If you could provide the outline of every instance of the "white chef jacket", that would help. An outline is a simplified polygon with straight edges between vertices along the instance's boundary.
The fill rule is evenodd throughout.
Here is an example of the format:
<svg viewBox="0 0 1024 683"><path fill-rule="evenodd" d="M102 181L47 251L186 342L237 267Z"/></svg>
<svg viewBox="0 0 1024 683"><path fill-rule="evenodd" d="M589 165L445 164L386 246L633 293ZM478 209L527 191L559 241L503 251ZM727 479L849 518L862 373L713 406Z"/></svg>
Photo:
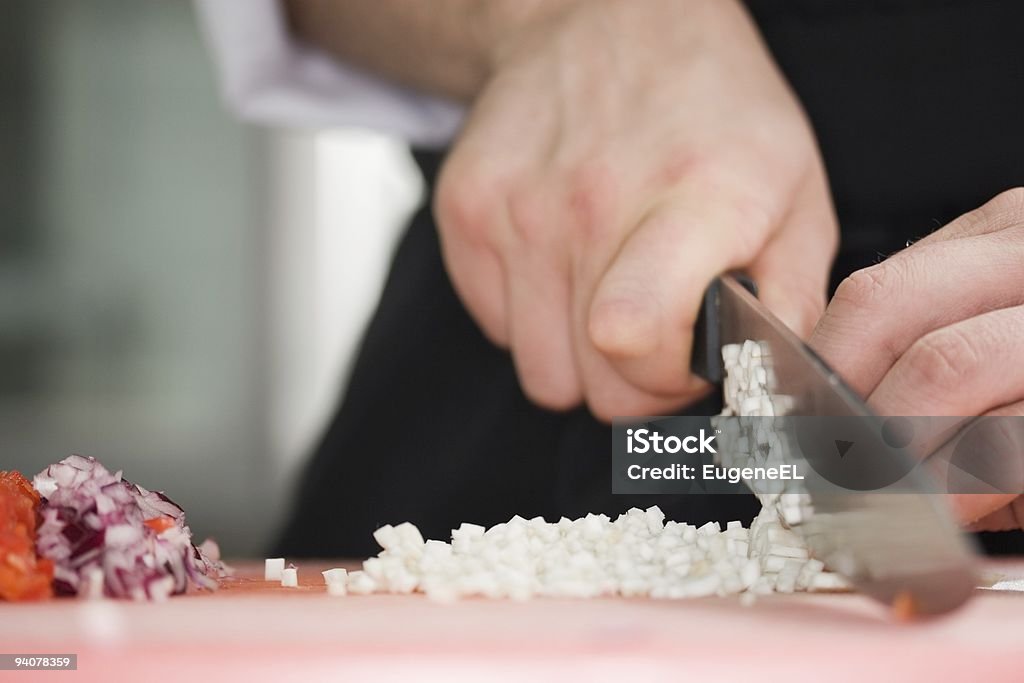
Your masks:
<svg viewBox="0 0 1024 683"><path fill-rule="evenodd" d="M194 0L202 28L219 71L222 94L228 107L246 120L271 125L295 127L365 127L403 138L414 146L434 148L446 145L460 126L464 113L463 107L449 100L424 94L383 80L295 40L289 33L284 14L278 0Z"/></svg>

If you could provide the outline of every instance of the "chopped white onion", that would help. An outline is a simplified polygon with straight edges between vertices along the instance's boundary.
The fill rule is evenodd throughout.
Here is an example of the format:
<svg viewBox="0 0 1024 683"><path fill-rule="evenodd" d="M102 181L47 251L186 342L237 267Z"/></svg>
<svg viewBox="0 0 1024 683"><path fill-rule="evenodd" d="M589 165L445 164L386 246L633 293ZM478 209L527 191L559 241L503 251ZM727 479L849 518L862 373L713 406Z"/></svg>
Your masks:
<svg viewBox="0 0 1024 683"><path fill-rule="evenodd" d="M348 591L355 594L369 594L377 591L378 587L376 581L372 578L364 571L354 571L349 574L347 584Z"/></svg>
<svg viewBox="0 0 1024 683"><path fill-rule="evenodd" d="M282 573L285 567L285 562L284 558L269 558L265 560L265 581L281 581Z"/></svg>
<svg viewBox="0 0 1024 683"><path fill-rule="evenodd" d="M742 594L742 605L752 604L758 594L814 590L840 590L847 587L841 576L825 571L822 562L812 558L801 537L788 528L810 512L806 495L784 492L758 496L764 506L748 530L738 521L730 521L724 530L716 521L699 527L668 520L659 508L632 509L613 520L604 514L550 523L539 517L528 520L518 516L488 529L468 522L451 531L451 542L425 541L416 526L408 523L382 526L373 534L383 551L364 562L362 571L328 570L324 575L329 593L342 595L344 590L356 594L421 592L441 602L473 595L496 598L528 599L535 596L584 597L611 595L675 598ZM788 410L788 398L770 395L767 350L754 341L724 347L726 406L722 415L773 416ZM746 442L759 450L780 448L779 436L761 428L746 436Z"/></svg>
<svg viewBox="0 0 1024 683"><path fill-rule="evenodd" d="M297 571L297 567L291 566L281 571L280 585L283 587L298 587Z"/></svg>
<svg viewBox="0 0 1024 683"><path fill-rule="evenodd" d="M338 583L345 584L347 581L348 573L346 569L342 568L334 568L322 572L322 577L323 575L326 584Z"/></svg>

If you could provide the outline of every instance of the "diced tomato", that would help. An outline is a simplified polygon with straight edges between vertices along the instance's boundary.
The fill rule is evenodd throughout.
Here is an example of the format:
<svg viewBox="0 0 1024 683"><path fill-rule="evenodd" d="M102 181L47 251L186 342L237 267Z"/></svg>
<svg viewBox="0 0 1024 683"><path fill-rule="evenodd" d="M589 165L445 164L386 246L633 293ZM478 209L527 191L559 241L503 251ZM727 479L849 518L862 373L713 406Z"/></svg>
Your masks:
<svg viewBox="0 0 1024 683"><path fill-rule="evenodd" d="M53 565L49 560L38 559L35 552L36 514L40 499L30 482L18 472L0 472L0 600L32 600L50 597L52 593Z"/></svg>
<svg viewBox="0 0 1024 683"><path fill-rule="evenodd" d="M897 621L906 622L914 620L917 615L916 605L913 597L911 593L904 591L896 595L891 604L892 614Z"/></svg>
<svg viewBox="0 0 1024 683"><path fill-rule="evenodd" d="M144 521L145 525L159 534L175 526L176 523L174 519L168 516L163 516L150 519Z"/></svg>

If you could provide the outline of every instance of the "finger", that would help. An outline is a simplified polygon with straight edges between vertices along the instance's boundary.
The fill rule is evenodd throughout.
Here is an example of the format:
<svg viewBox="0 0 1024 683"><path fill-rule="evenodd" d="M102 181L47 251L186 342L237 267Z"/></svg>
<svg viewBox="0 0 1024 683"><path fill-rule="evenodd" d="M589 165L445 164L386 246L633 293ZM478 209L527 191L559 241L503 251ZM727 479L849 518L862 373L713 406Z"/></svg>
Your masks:
<svg viewBox="0 0 1024 683"><path fill-rule="evenodd" d="M509 262L506 289L509 293L509 332L510 346L521 386L528 397L541 406L557 410L564 410L579 404L582 399L582 390L575 364L571 325L571 308L566 270L543 253L534 251Z"/></svg>
<svg viewBox="0 0 1024 683"><path fill-rule="evenodd" d="M577 347L576 355L586 403L590 411L597 419L608 422L617 417L627 417L673 415L685 406L697 401L711 392L711 386L704 383L693 390L670 395L664 395L641 390L627 381L611 364L604 355L594 349L583 334Z"/></svg>
<svg viewBox="0 0 1024 683"><path fill-rule="evenodd" d="M705 289L714 277L723 272L749 263L768 235L773 215L748 201L731 197L709 198L692 189L654 208L624 243L601 278L590 306L586 330L594 348L603 353L630 384L647 393L666 395L684 395L700 386L689 374L693 327Z"/></svg>
<svg viewBox="0 0 1024 683"><path fill-rule="evenodd" d="M984 235L952 241L942 241L906 250L877 265L857 272L843 281L811 336L810 345L862 395L869 395L896 361L917 340L931 332L977 314L1024 303L1024 239L1008 241L999 235Z"/></svg>
<svg viewBox="0 0 1024 683"><path fill-rule="evenodd" d="M782 227L765 246L748 268L748 272L757 284L759 297L769 309L802 338L807 338L824 311L831 268L838 244L838 227L823 173L815 173L812 179L805 183L788 216L783 220Z"/></svg>
<svg viewBox="0 0 1024 683"><path fill-rule="evenodd" d="M993 531L1006 531L1024 528L1024 497L1003 495L999 496L976 495L978 496L961 496L965 499L981 498L986 500L975 503L971 503L963 508L953 510L959 519L969 519L973 514L977 519L967 525L967 529L974 532ZM977 518L977 510L987 508L994 510Z"/></svg>
<svg viewBox="0 0 1024 683"><path fill-rule="evenodd" d="M433 206L445 268L461 301L487 337L498 346L507 347L506 304L505 277L503 265L498 254L498 236L507 230L510 224L503 187L496 167L474 160L482 158L479 150L472 149L476 139L468 134L446 161L439 178Z"/></svg>
<svg viewBox="0 0 1024 683"><path fill-rule="evenodd" d="M537 135L516 137L524 125L520 116L484 93L475 105L462 130L456 145L445 161L437 181L433 206L439 232L444 263L457 293L471 315L491 341L503 348L508 345L506 276L502 259L506 236L512 233L507 199L514 179L526 173L537 147L544 145L547 138ZM501 149L497 154L494 141L521 138L531 143Z"/></svg>
<svg viewBox="0 0 1024 683"><path fill-rule="evenodd" d="M695 389L692 395L686 391L663 394L638 388L625 379L606 354L594 345L590 330L595 288L615 253L613 249L600 256L592 250L589 254L577 256L572 265L572 280L573 340L578 373L588 408L598 419L609 421L615 417L670 414L709 390L706 384Z"/></svg>
<svg viewBox="0 0 1024 683"><path fill-rule="evenodd" d="M694 380L694 388L666 394L641 389L629 382L609 360L607 356L593 346L588 332L589 298L580 295L574 305L574 344L577 367L587 406L595 417L606 422L618 417L664 415L673 414L686 405L695 401L710 392L711 388L708 384L699 380Z"/></svg>
<svg viewBox="0 0 1024 683"><path fill-rule="evenodd" d="M950 443L928 461L938 461L934 470L940 481L946 481L951 507L956 518L975 531L996 531L1021 527L1024 509L1022 495L1024 489L1024 401L1019 401L988 412L978 421L967 425ZM961 460L965 456L970 460Z"/></svg>
<svg viewBox="0 0 1024 683"><path fill-rule="evenodd" d="M442 254L444 263L455 290L463 304L491 342L503 348L507 347L509 338L507 328L505 278L501 260L488 248L471 245L457 238L446 238L442 235Z"/></svg>
<svg viewBox="0 0 1024 683"><path fill-rule="evenodd" d="M1016 402L1024 397L1024 347L1018 343L1024 333L1024 307L1019 306L989 312L928 333L912 345L900 357L871 394L867 402L881 415L934 416L980 415L999 406Z"/></svg>
<svg viewBox="0 0 1024 683"><path fill-rule="evenodd" d="M942 228L915 242L910 248L946 241L994 233L1004 230L1024 226L1024 188L1017 187L1003 192L982 206L961 216Z"/></svg>

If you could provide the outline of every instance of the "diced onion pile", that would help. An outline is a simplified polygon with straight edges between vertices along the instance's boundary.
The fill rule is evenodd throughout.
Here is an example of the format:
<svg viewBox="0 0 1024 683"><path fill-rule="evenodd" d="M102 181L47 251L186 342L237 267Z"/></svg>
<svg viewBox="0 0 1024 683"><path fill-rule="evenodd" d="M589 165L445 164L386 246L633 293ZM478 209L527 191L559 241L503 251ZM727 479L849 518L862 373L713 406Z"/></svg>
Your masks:
<svg viewBox="0 0 1024 683"><path fill-rule="evenodd" d="M792 493L761 497L763 508L748 530L739 522L730 522L724 530L715 522L699 527L665 520L660 508L633 509L613 520L602 514L550 523L539 517L529 520L518 517L489 528L467 523L452 531L450 542L425 539L411 523L381 527L373 535L384 551L364 562L361 572L325 571L325 582L331 595L421 592L441 601L470 596L522 599L534 597L644 596L666 598L844 589L848 586L839 575L825 571L821 561L811 558L802 539L785 525L781 506L800 507ZM722 349L728 376L725 415L775 415L760 348L754 341Z"/></svg>
<svg viewBox="0 0 1024 683"><path fill-rule="evenodd" d="M33 483L42 498L39 510L41 519L36 546L38 555L54 563L54 588L58 594L105 595L109 597L160 600L185 591L190 583L211 590L217 586L216 578L227 573L215 542L209 541L198 547L193 545L183 510L161 493L149 491L122 478L121 472L111 473L93 458L74 455L49 467L35 477Z"/></svg>
<svg viewBox="0 0 1024 683"><path fill-rule="evenodd" d="M770 390L771 381L766 349L758 342L748 340L741 344L726 345L722 350L725 372L723 417L752 418L748 420L729 420L722 423L723 428L729 430L740 429L744 437L730 440L731 452L718 454L729 466L776 466L785 464L784 454L791 446L783 442L791 438L786 432L773 429L770 418L787 414L791 408L791 397L772 394ZM785 527L793 527L802 523L813 511L810 497L799 482L792 480L773 492L763 483L759 483L757 497L763 508L774 510Z"/></svg>

